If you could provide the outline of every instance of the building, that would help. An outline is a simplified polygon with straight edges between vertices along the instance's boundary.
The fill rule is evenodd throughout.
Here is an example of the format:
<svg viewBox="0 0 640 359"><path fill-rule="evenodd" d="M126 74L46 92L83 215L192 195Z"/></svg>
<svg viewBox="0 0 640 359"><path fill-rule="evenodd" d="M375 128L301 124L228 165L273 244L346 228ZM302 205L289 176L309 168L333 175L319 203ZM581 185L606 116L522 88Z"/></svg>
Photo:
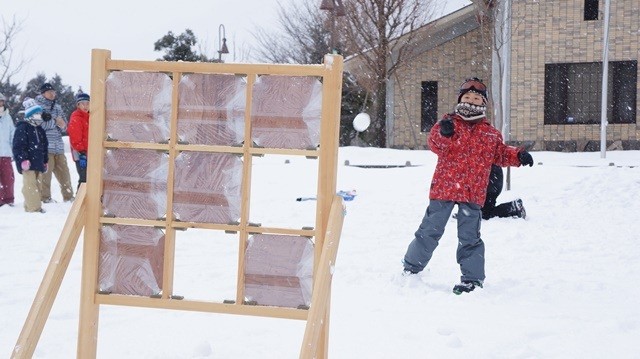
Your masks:
<svg viewBox="0 0 640 359"><path fill-rule="evenodd" d="M503 45L509 60L510 80L505 83L508 107L509 143L527 146L533 150L574 151L596 151L600 149L601 125L601 103L604 13L604 1L592 0L549 0L545 1L511 1L511 15L503 25L497 21L500 28L510 28L509 41ZM399 69L388 83L387 96L391 110L387 117L387 147L417 149L425 149L428 132L434 123L445 114L453 111L459 85L466 77L477 76L491 86L492 70L492 26L480 21L477 4L472 4L419 28L416 44L419 55ZM606 137L608 149L640 149L640 125L638 121L638 61L640 57L640 2L636 0L611 1L609 30L608 123ZM346 69L350 68L348 59Z"/></svg>

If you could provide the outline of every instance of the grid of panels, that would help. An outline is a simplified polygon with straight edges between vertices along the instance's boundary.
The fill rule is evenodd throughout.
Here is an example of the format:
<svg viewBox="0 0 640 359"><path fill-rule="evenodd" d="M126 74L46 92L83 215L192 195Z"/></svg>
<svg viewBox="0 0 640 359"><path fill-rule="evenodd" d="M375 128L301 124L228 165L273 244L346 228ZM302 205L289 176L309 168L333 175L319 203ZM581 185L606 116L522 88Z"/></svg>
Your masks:
<svg viewBox="0 0 640 359"><path fill-rule="evenodd" d="M174 254L163 248L165 235L153 251L137 251L137 257L127 250L130 238L147 237L149 229L160 228L172 242L175 237L175 224L186 224L190 227L229 231L229 227L211 228L216 225L226 225L240 233L239 239L242 250L238 262L240 267L236 300L255 305L294 307L308 307L311 295L313 264L313 243L308 236L278 234L292 229L270 227L271 234L251 234L246 229L249 223L251 156L246 156L247 149L258 148L268 154L270 150L303 150L317 152L320 139L322 84L316 76L259 75L251 79L246 75L224 74L173 74L173 79L165 73L154 72L113 71L107 78L106 85L104 168L102 182L103 227L101 236L99 274L99 290L103 293L149 296L167 296L174 290L162 286L173 283L173 261L157 260ZM175 82L178 88L176 121L171 121ZM141 220L150 221L156 227L143 227ZM250 245L269 241L269 246ZM290 268L307 268L304 272ZM148 271L152 261L154 272ZM303 248L305 255L300 254L298 248ZM316 223L309 223L308 228L313 228Z"/></svg>

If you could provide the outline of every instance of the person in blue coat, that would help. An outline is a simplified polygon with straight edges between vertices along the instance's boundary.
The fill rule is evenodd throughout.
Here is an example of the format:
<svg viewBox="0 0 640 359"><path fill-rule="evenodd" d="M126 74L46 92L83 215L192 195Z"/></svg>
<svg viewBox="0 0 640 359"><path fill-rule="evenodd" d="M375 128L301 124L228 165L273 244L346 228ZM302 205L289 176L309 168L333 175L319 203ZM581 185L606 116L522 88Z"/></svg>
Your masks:
<svg viewBox="0 0 640 359"><path fill-rule="evenodd" d="M43 175L47 171L48 163L48 142L45 130L40 126L43 122L42 116L43 110L33 99L27 98L23 103L25 110L24 120L17 123L12 146L14 160L16 164L17 171L23 176L23 185L22 192L24 196L24 208L26 212L35 212L44 213L42 206L39 184Z"/></svg>

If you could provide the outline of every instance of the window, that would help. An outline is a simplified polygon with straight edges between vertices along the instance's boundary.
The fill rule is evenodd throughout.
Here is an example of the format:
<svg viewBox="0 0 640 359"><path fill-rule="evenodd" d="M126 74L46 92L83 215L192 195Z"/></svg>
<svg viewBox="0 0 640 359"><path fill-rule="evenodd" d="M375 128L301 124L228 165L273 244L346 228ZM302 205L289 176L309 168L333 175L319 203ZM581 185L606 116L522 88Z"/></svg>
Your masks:
<svg viewBox="0 0 640 359"><path fill-rule="evenodd" d="M433 126L437 121L437 112L438 90L437 81L423 81L421 87L421 132L429 132Z"/></svg>
<svg viewBox="0 0 640 359"><path fill-rule="evenodd" d="M601 105L602 63L597 61L592 63L577 63L549 64L545 65L544 124L593 124L600 123ZM607 117L609 123L636 123L637 71L637 61L614 61L609 63Z"/></svg>
<svg viewBox="0 0 640 359"><path fill-rule="evenodd" d="M598 20L599 11L599 1L597 0L585 0L584 5L584 19L585 21L594 20Z"/></svg>

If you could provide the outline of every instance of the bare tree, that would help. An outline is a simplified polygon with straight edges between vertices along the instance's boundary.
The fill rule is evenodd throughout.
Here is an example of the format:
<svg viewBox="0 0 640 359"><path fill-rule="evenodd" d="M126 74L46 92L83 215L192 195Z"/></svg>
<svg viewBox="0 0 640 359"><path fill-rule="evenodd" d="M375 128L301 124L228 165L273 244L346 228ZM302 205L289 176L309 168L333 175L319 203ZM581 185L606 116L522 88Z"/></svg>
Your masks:
<svg viewBox="0 0 640 359"><path fill-rule="evenodd" d="M491 90L491 97L493 105L493 119L495 127L501 130L505 141L510 141L509 98L508 94L509 90L508 85L510 77L510 57L511 51L510 44L512 32L517 29L522 22L522 20L513 21L511 13L511 4L512 0L472 0L477 10L477 18L481 27L482 41L485 46L491 47L492 51L492 67ZM484 36L486 34L490 35L488 37Z"/></svg>
<svg viewBox="0 0 640 359"><path fill-rule="evenodd" d="M417 35L416 30L427 22L436 4L431 0L346 0L345 36L348 45L357 57L357 61L361 64L363 72L371 79L371 89L374 95L374 111L370 128L366 133L366 141L370 146L379 147L386 147L387 135L386 120L388 108L386 99L387 95L386 90L387 82L398 68L415 56L413 43Z"/></svg>
<svg viewBox="0 0 640 359"><path fill-rule="evenodd" d="M489 38L482 37L483 44L492 48L492 63L491 96L494 126L501 131L505 142L509 142L511 138L510 103L509 84L511 75L510 71L511 53L510 41L512 32L521 24L523 20L514 21L511 12L511 0L472 0L477 10L477 18L479 22L482 35L489 34ZM511 185L510 168L507 168L506 181L506 189L510 190Z"/></svg>
<svg viewBox="0 0 640 359"><path fill-rule="evenodd" d="M9 81L12 76L20 72L29 61L22 56L22 53L16 53L14 46L17 36L22 29L20 20L19 22L14 15L10 23L5 21L4 17L0 17L2 32L0 35L0 84Z"/></svg>
<svg viewBox="0 0 640 359"><path fill-rule="evenodd" d="M329 46L327 41L329 34L324 25L324 14L318 8L317 0L305 0L298 2L293 2L286 8L279 3L278 16L278 23L281 28L277 31L268 31L260 27L253 35L259 44L255 51L258 59L265 62L280 63L316 64L322 62Z"/></svg>

